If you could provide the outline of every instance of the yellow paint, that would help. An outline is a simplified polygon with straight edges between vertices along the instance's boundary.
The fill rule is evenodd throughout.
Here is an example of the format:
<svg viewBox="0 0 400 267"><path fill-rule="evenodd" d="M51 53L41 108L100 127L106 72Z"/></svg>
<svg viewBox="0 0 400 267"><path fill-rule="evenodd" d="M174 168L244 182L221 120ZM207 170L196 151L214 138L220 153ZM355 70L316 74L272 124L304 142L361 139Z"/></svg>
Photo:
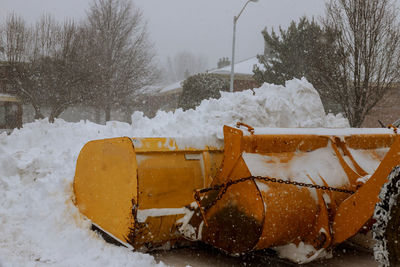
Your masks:
<svg viewBox="0 0 400 267"><path fill-rule="evenodd" d="M74 182L75 201L81 213L83 214L93 222L119 239L124 242L134 224L134 220L132 214L132 203L137 203L137 172L136 157L131 140L128 138L116 138L114 139L101 140L88 142L82 150L78 158Z"/></svg>
<svg viewBox="0 0 400 267"><path fill-rule="evenodd" d="M222 160L222 150L207 147L203 149L188 148L180 149L173 138L141 138L132 139L124 137L118 138L93 141L86 144L79 155L74 182L75 202L79 208L80 212L105 231L110 233L123 242L131 242L135 247L139 247L147 242L161 243L179 238L176 234L176 221L183 215L148 217L145 223L139 224L134 216L135 210L182 208L192 203L194 190L209 185L213 176L215 175ZM126 240L133 234L135 235L134 240Z"/></svg>

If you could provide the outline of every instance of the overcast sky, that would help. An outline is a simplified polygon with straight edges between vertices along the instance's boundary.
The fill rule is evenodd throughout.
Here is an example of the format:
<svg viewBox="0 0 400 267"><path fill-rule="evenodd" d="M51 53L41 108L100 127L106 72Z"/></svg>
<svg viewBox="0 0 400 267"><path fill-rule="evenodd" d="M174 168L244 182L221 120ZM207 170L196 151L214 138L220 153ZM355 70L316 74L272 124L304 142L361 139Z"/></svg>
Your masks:
<svg viewBox="0 0 400 267"><path fill-rule="evenodd" d="M196 55L202 55L206 57L210 68L215 67L219 57L231 57L233 22L233 16L238 14L246 0L132 0L141 9L147 22L150 39L154 45L159 59L163 60L181 51L189 51ZM240 18L237 25L236 52L236 61L242 60L263 52L263 40L261 32L264 27L276 27L280 25L287 26L291 20L296 19L304 15L318 17L324 14L325 0L260 0L256 3L250 3ZM91 0L0 0L0 17L3 21L5 15L13 11L22 16L29 22L33 22L44 12L54 14L57 19L72 18L78 19L83 18Z"/></svg>

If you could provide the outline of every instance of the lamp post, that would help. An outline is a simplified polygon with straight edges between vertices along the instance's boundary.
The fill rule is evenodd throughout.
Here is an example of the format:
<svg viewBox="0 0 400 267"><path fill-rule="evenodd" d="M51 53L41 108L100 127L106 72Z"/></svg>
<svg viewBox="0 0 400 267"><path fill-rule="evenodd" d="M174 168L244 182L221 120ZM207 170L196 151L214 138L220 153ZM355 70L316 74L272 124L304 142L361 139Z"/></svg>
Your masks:
<svg viewBox="0 0 400 267"><path fill-rule="evenodd" d="M233 33L232 52L231 66L230 85L230 92L233 92L234 76L234 67L235 49L235 42L236 28L236 24L240 16L250 1L251 2L258 2L258 0L248 0L243 7L239 14L233 18Z"/></svg>

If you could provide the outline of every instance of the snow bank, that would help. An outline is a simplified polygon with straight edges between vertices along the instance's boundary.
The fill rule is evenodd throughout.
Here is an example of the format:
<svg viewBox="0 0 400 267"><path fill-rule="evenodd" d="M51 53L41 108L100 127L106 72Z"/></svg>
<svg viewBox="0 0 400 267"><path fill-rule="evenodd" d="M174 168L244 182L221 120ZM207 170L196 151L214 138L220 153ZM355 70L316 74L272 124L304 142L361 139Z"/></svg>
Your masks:
<svg viewBox="0 0 400 267"><path fill-rule="evenodd" d="M23 129L13 131L12 135L0 134L0 266L150 266L157 265L152 256L131 252L127 249L107 244L91 230L88 222L83 219L71 201L72 193L72 185L76 160L82 146L89 140L121 136L175 136L179 137L210 136L216 139L222 138L222 124L231 125L239 121L258 127L348 127L347 121L340 116L325 115L322 104L316 91L306 80L291 80L284 87L264 84L261 88L247 91L235 93L223 93L220 100L204 100L196 110L185 111L178 110L174 113L159 112L155 118L149 119L137 112L132 117L133 124L110 122L105 125L98 125L90 122L68 123L58 119L53 125L44 120L24 125Z"/></svg>
<svg viewBox="0 0 400 267"><path fill-rule="evenodd" d="M25 124L23 129L14 131L10 136L0 135L0 266L152 266L157 264L151 255L133 253L127 249L108 244L91 231L89 223L80 216L78 211L71 201L72 191L71 183L73 179L76 159L83 144L90 139L128 134L123 131L127 125L121 123L102 126L91 123L67 123L58 119L53 126L44 120L29 124Z"/></svg>
<svg viewBox="0 0 400 267"><path fill-rule="evenodd" d="M336 115L330 114L326 115L318 93L306 79L299 80L295 79L287 82L285 86L265 84L258 88L235 93L221 92L221 99L215 99L203 100L200 105L194 110L183 111L179 109L174 112L159 111L153 119L145 118L141 112L135 112L132 117L134 136L168 136L181 137L204 136L214 136L222 139L222 125L235 125L238 120L254 127L279 127L283 128L300 127L331 127L336 128L349 127L348 121L340 114Z"/></svg>

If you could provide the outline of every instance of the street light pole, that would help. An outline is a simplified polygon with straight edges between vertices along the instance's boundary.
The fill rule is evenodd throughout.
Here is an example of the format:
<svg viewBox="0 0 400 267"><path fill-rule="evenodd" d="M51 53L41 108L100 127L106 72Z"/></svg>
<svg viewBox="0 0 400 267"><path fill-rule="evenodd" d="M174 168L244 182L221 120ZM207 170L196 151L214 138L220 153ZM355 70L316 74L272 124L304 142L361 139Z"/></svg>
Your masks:
<svg viewBox="0 0 400 267"><path fill-rule="evenodd" d="M256 2L259 0L248 0L243 7L239 14L233 18L233 34L232 51L231 66L230 85L230 92L233 92L234 76L234 68L235 52L235 48L236 30L236 25L239 18L242 13L250 1L251 2Z"/></svg>
<svg viewBox="0 0 400 267"><path fill-rule="evenodd" d="M234 16L233 21L233 35L232 50L231 67L230 84L230 92L233 92L234 78L234 68L235 50L235 44L236 26L237 18L238 17Z"/></svg>

